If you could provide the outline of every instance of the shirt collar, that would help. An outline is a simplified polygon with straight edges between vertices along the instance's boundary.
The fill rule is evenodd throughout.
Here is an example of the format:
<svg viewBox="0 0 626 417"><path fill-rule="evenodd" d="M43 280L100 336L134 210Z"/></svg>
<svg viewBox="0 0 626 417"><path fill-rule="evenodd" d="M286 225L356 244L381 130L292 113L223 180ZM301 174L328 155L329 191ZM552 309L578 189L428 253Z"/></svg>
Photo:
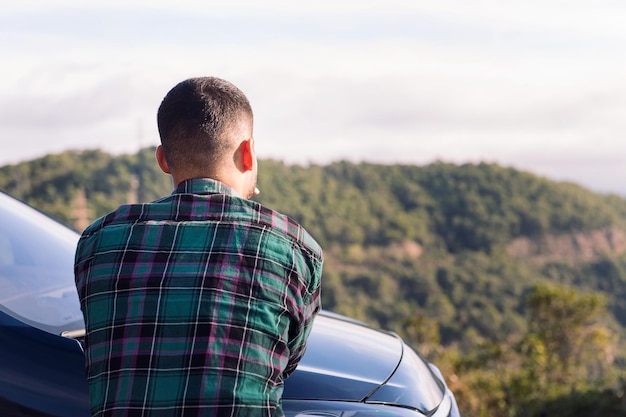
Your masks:
<svg viewBox="0 0 626 417"><path fill-rule="evenodd" d="M225 194L237 197L239 197L239 195L235 189L219 181L207 178L196 178L182 181L174 190L172 194Z"/></svg>

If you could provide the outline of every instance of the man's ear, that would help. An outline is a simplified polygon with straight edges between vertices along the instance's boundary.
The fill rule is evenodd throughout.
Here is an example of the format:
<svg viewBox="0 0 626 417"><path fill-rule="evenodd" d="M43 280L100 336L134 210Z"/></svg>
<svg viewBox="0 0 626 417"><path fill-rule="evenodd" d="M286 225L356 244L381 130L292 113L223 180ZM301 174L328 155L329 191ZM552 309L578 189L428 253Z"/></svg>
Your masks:
<svg viewBox="0 0 626 417"><path fill-rule="evenodd" d="M155 154L157 162L160 168L163 172L167 174L171 174L169 166L166 159L164 151L162 147L162 145L159 145L156 150L156 154Z"/></svg>
<svg viewBox="0 0 626 417"><path fill-rule="evenodd" d="M241 159L242 165L244 172L254 170L254 156L253 139L249 139L241 143L240 147Z"/></svg>

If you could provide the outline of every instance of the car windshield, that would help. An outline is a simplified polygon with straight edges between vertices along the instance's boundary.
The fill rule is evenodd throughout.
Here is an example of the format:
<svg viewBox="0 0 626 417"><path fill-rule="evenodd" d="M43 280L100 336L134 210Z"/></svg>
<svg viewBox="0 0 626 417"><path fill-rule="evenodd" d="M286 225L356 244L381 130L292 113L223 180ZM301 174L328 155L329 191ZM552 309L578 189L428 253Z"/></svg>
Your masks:
<svg viewBox="0 0 626 417"><path fill-rule="evenodd" d="M73 277L73 260L78 234L40 212L5 194L0 192L0 310L14 317L43 330L57 334L66 330L75 330L83 328L83 319Z"/></svg>

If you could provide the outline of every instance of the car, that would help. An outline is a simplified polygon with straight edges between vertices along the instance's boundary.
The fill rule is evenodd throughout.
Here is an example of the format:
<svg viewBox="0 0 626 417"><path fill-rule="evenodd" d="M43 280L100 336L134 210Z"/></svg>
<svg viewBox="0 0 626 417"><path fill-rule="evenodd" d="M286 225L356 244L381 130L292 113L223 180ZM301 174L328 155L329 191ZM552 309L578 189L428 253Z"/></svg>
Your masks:
<svg viewBox="0 0 626 417"><path fill-rule="evenodd" d="M3 417L86 417L90 415L83 346L84 325L73 277L73 262L78 233L8 194L0 192L0 408ZM315 320L305 355L295 371L285 382L283 408L287 417L321 416L406 416L455 417L460 415L456 401L437 368L428 362L395 334L375 329L355 320L323 310Z"/></svg>

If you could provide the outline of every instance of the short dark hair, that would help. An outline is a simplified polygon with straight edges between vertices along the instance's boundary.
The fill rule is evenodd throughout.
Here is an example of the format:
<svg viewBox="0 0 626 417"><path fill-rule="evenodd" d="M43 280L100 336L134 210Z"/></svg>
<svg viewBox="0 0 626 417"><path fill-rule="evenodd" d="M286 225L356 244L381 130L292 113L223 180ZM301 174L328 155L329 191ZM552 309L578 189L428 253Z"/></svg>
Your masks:
<svg viewBox="0 0 626 417"><path fill-rule="evenodd" d="M167 93L158 110L157 119L159 133L167 161L172 166L198 166L210 164L218 164L232 145L228 139L228 134L242 119L252 123L253 115L250 104L244 93L231 83L217 77L201 77L188 79L179 83Z"/></svg>

